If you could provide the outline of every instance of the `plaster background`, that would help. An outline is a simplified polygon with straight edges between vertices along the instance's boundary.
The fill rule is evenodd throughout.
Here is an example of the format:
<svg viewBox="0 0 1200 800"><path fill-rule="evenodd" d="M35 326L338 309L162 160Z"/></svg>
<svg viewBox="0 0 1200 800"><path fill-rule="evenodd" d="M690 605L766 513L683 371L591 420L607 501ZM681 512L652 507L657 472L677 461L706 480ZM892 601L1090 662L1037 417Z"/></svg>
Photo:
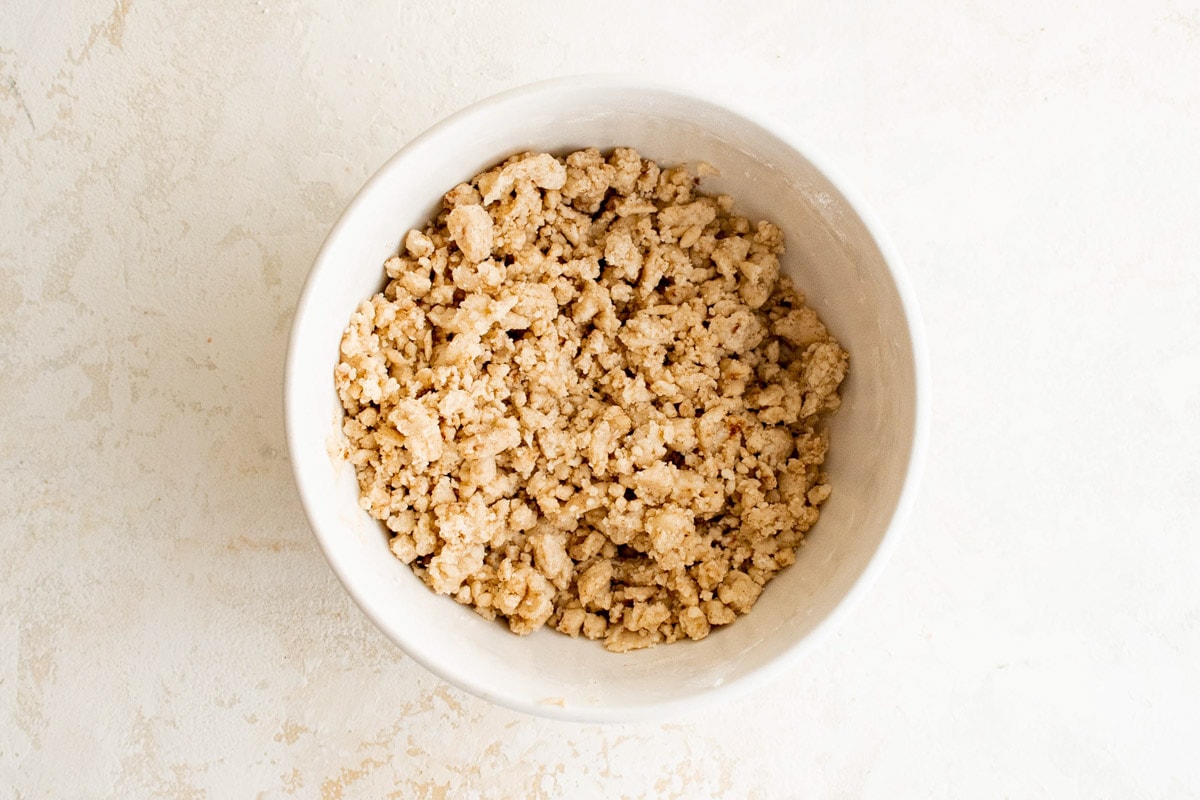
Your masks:
<svg viewBox="0 0 1200 800"><path fill-rule="evenodd" d="M0 14L0 797L787 797L1191 797L1200 789L1200 592L1200 313L1200 9L1193 3L837 3L690 4L210 2L3 1ZM934 380L934 432L920 501L891 566L844 626L791 674L735 704L660 723L602 727L546 722L495 708L446 686L394 649L353 606L318 552L294 493L282 435L280 385L290 313L313 255L340 209L366 177L400 146L446 114L497 91L548 76L615 69L735 91L792 125L833 159L872 202L909 265L929 332Z"/></svg>

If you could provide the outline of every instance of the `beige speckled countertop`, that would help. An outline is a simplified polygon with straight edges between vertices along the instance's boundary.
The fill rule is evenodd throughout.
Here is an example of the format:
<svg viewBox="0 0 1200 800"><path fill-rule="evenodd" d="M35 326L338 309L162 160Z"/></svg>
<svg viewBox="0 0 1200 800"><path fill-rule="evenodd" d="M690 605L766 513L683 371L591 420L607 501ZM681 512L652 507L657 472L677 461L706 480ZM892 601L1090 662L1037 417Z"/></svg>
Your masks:
<svg viewBox="0 0 1200 800"><path fill-rule="evenodd" d="M821 797L1190 797L1200 788L1200 535L1200 11L1195 3L1005 4L564 4L179 2L26 0L0 10L0 458L0 797ZM906 258L926 315L935 378L935 432L919 505L889 570L837 633L786 677L740 701L687 719L606 728L546 722L498 709L446 686L393 648L352 604L323 561L298 505L285 453L279 388L290 313L311 260L332 221L361 182L398 147L447 113L501 89L557 74L614 69L737 89L821 146L872 201Z"/></svg>

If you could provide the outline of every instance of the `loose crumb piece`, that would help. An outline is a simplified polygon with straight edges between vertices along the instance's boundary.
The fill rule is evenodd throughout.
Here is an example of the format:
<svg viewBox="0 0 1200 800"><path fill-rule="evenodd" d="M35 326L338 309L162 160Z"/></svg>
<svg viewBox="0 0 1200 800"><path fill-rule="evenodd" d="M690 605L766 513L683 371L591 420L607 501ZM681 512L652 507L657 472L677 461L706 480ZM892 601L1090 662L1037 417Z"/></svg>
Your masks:
<svg viewBox="0 0 1200 800"><path fill-rule="evenodd" d="M390 283L356 310L344 334L335 379L363 508L387 525L393 553L432 588L523 635L547 625L567 635L598 640L617 653L682 639L699 640L751 610L769 579L789 564L831 490L821 469L828 447L823 419L838 408L849 357L779 267L785 239L776 224L736 216L730 197L703 195L685 167L664 168L625 147L606 156L591 148L560 158L531 152L518 155L448 192L437 217L404 237L404 251L384 266Z"/></svg>

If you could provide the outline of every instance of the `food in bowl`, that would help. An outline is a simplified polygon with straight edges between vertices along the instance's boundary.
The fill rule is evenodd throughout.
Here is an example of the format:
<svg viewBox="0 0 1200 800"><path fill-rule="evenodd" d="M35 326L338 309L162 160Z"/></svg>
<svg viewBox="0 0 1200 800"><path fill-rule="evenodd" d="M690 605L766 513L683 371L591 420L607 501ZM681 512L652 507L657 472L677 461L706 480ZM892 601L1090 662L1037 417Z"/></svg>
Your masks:
<svg viewBox="0 0 1200 800"><path fill-rule="evenodd" d="M767 582L791 563L831 489L821 468L829 445L823 421L838 408L849 357L778 266L785 242L779 226L737 216L731 197L704 195L686 166L663 168L626 147L606 156L592 148L561 157L523 152L449 190L435 219L406 235L402 252L386 262L387 288L359 305L343 335L335 382L344 410L345 453L357 472L361 506L391 531L391 551L430 587L523 635L548 625L565 634L603 640L606 649L621 652L684 639L700 639L751 610Z"/></svg>

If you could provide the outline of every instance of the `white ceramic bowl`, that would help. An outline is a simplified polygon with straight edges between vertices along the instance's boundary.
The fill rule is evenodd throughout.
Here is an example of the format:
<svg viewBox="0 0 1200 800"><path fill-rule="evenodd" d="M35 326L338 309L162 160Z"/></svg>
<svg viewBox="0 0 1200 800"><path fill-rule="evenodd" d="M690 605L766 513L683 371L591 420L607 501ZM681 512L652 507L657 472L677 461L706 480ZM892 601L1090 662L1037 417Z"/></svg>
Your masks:
<svg viewBox="0 0 1200 800"><path fill-rule="evenodd" d="M411 657L449 682L492 702L537 715L588 721L618 721L664 716L759 684L787 667L827 631L881 569L913 498L928 427L928 383L924 342L911 288L891 244L857 195L789 131L728 106L624 78L576 78L531 85L482 101L434 126L388 161L349 204L319 252L300 298L291 333L285 383L287 437L300 497L325 555L350 594L379 628ZM340 337L354 307L383 286L383 260L396 253L404 233L433 215L444 191L513 153L532 149L563 153L592 145L604 149L625 145L662 163L708 161L722 173L703 182L705 191L730 193L743 215L776 221L787 234L783 265L852 357L841 409L831 421L832 446L827 466L834 492L795 563L770 584L751 613L705 639L619 655L546 629L523 639L427 588L389 552L385 531L356 504L357 486L351 466L331 460L326 448L343 415L332 384Z"/></svg>

